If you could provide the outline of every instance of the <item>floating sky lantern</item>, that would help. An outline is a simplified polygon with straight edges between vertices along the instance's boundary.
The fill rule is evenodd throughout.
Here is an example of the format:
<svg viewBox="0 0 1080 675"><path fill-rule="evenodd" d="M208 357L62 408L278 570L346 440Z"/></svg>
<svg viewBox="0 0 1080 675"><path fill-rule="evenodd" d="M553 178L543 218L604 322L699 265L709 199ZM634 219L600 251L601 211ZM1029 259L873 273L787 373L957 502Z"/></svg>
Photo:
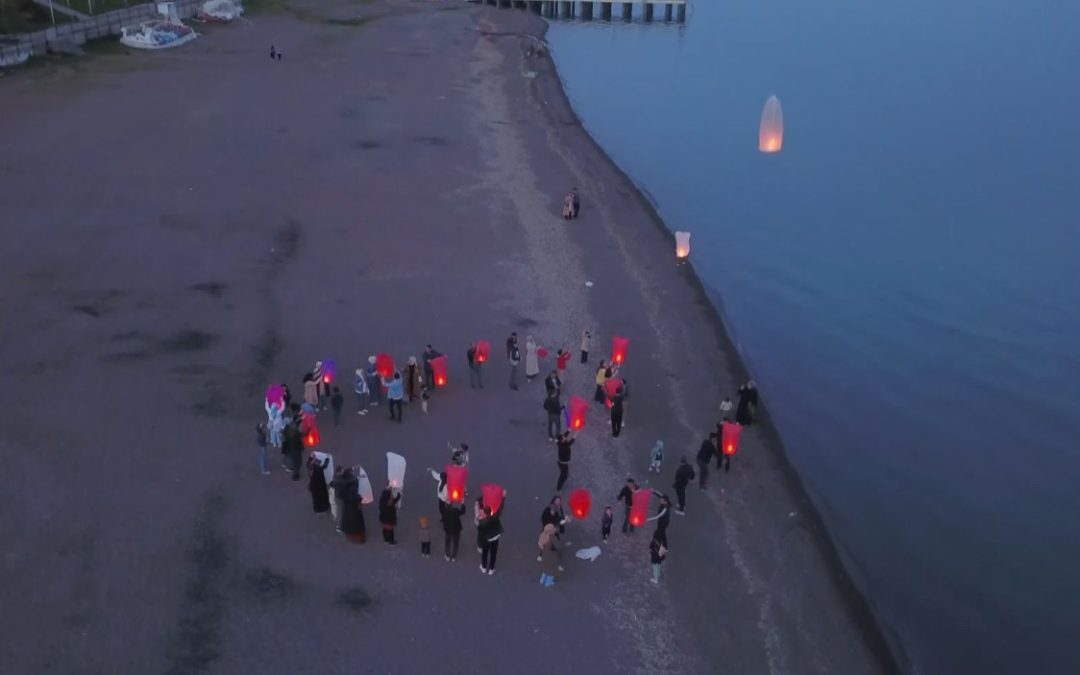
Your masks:
<svg viewBox="0 0 1080 675"><path fill-rule="evenodd" d="M569 502L571 511L574 517L578 519L583 519L588 516L591 508L591 498L589 492L581 487L573 491L569 496Z"/></svg>
<svg viewBox="0 0 1080 675"><path fill-rule="evenodd" d="M447 477L446 485L447 497L450 503L460 503L464 500L465 496L467 476L467 466L452 465L446 465L445 470Z"/></svg>
<svg viewBox="0 0 1080 675"><path fill-rule="evenodd" d="M637 489L632 496L632 503L630 515L630 524L636 527L644 525L648 516L648 512L652 493L650 489Z"/></svg>
<svg viewBox="0 0 1080 675"><path fill-rule="evenodd" d="M376 356L376 370L380 377L386 379L390 378L394 371L394 362L392 356L386 353L381 353Z"/></svg>
<svg viewBox="0 0 1080 675"><path fill-rule="evenodd" d="M447 372L447 356L442 355L428 361L431 368L435 386L440 388L446 386L448 381Z"/></svg>
<svg viewBox="0 0 1080 675"><path fill-rule="evenodd" d="M722 425L721 436L721 448L723 453L728 456L736 454L742 430L742 426L736 422L724 421Z"/></svg>
<svg viewBox="0 0 1080 675"><path fill-rule="evenodd" d="M406 461L404 457L399 454L391 452L386 452L387 462L387 474L390 487L400 490L404 487L404 477L406 469Z"/></svg>
<svg viewBox="0 0 1080 675"><path fill-rule="evenodd" d="M623 383L622 379L614 377L605 380L604 385L604 389L606 396L606 407L611 408L613 404L613 400L617 394L619 389Z"/></svg>
<svg viewBox="0 0 1080 675"><path fill-rule="evenodd" d="M476 354L475 355L475 359L477 363L484 363L488 360L490 353L490 343L485 340L478 340L475 345Z"/></svg>
<svg viewBox="0 0 1080 675"><path fill-rule="evenodd" d="M759 131L759 150L764 153L775 153L781 151L783 140L783 116L781 106L777 97L773 95L767 99L762 113Z"/></svg>
<svg viewBox="0 0 1080 675"><path fill-rule="evenodd" d="M681 260L685 260L690 255L690 239L691 235L689 232L681 231L675 231L676 247L676 257Z"/></svg>
<svg viewBox="0 0 1080 675"><path fill-rule="evenodd" d="M629 343L629 339L618 336L613 336L612 341L612 361L617 365L621 365L624 363Z"/></svg>
<svg viewBox="0 0 1080 675"><path fill-rule="evenodd" d="M571 396L569 400L569 426L572 431L576 431L585 427L588 404L585 400L577 396Z"/></svg>
<svg viewBox="0 0 1080 675"><path fill-rule="evenodd" d="M493 514L497 512L502 503L504 490L500 485L488 483L481 486L482 497L484 505L491 510Z"/></svg>

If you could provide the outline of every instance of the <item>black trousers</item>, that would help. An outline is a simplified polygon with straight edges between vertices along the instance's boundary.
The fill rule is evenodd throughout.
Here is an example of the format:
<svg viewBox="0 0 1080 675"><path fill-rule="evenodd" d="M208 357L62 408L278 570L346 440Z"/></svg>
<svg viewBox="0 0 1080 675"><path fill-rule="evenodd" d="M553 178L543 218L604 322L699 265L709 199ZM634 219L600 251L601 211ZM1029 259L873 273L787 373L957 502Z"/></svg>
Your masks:
<svg viewBox="0 0 1080 675"><path fill-rule="evenodd" d="M445 532L444 547L445 555L451 559L456 559L460 543L461 531L456 532Z"/></svg>
<svg viewBox="0 0 1080 675"><path fill-rule="evenodd" d="M557 463L559 470L559 476L556 490L557 492L562 490L564 485L568 478L569 462L563 462L559 461Z"/></svg>
<svg viewBox="0 0 1080 675"><path fill-rule="evenodd" d="M580 363L585 364L588 360L588 356L589 352L584 350L581 351Z"/></svg>
<svg viewBox="0 0 1080 675"><path fill-rule="evenodd" d="M612 435L614 437L618 437L620 434L622 426L622 414L618 415L612 415L611 419Z"/></svg>
<svg viewBox="0 0 1080 675"><path fill-rule="evenodd" d="M485 541L482 546L482 567L485 569L491 570L495 569L497 554L500 540L496 539L492 541Z"/></svg>
<svg viewBox="0 0 1080 675"><path fill-rule="evenodd" d="M686 485L682 484L675 484L674 489L676 493L678 509L681 511L685 511L686 491Z"/></svg>
<svg viewBox="0 0 1080 675"><path fill-rule="evenodd" d="M424 555L430 555L431 547L431 542L421 542L420 547L421 545L421 553Z"/></svg>
<svg viewBox="0 0 1080 675"><path fill-rule="evenodd" d="M390 399L389 404L390 418L393 420L402 421L403 404L401 399ZM395 408L397 412L395 418Z"/></svg>
<svg viewBox="0 0 1080 675"><path fill-rule="evenodd" d="M383 536L384 542L391 544L395 544L394 528L383 526Z"/></svg>
<svg viewBox="0 0 1080 675"><path fill-rule="evenodd" d="M622 532L624 533L633 532L634 527L630 523L631 505L625 505L624 522L622 526Z"/></svg>

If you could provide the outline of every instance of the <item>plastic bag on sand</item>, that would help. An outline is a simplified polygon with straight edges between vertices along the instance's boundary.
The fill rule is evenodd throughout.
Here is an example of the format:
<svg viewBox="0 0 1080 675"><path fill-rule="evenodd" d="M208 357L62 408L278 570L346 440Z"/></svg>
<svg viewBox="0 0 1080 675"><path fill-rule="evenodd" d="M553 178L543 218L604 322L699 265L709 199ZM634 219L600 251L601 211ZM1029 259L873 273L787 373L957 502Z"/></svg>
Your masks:
<svg viewBox="0 0 1080 675"><path fill-rule="evenodd" d="M592 546L592 547L580 549L575 554L577 558L590 561L591 562L596 560L601 554L601 548L597 546Z"/></svg>

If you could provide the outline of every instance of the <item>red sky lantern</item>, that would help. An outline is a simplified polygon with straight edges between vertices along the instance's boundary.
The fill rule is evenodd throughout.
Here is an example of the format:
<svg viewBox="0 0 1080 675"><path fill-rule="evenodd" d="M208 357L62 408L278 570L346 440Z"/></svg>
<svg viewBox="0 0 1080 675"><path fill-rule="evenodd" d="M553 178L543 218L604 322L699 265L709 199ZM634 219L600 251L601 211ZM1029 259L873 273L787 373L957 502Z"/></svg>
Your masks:
<svg viewBox="0 0 1080 675"><path fill-rule="evenodd" d="M585 427L588 404L585 400L577 396L571 396L569 400L569 414L570 420L569 425L571 430L576 431Z"/></svg>
<svg viewBox="0 0 1080 675"><path fill-rule="evenodd" d="M490 509L493 514L497 512L502 503L504 488L496 484L487 483L481 486L482 497L484 505Z"/></svg>
<svg viewBox="0 0 1080 675"><path fill-rule="evenodd" d="M630 517L630 524L636 527L641 527L647 521L651 495L651 490L647 489L639 489L632 494L632 503Z"/></svg>
<svg viewBox="0 0 1080 675"><path fill-rule="evenodd" d="M311 425L304 437L304 441L305 447L311 448L319 446L320 436L317 426Z"/></svg>
<svg viewBox="0 0 1080 675"><path fill-rule="evenodd" d="M724 454L730 456L736 454L742 430L742 426L735 422L726 421L722 423L721 443L721 447Z"/></svg>
<svg viewBox="0 0 1080 675"><path fill-rule="evenodd" d="M386 353L381 353L376 356L376 370L381 378L388 379L393 375L394 369L394 362L392 356Z"/></svg>
<svg viewBox="0 0 1080 675"><path fill-rule="evenodd" d="M606 396L606 404L609 409L613 404L613 399L616 395L618 390L622 385L622 379L613 377L606 380L604 384L604 389Z"/></svg>
<svg viewBox="0 0 1080 675"><path fill-rule="evenodd" d="M446 487L448 500L452 503L460 503L464 500L465 496L467 476L467 467L449 464L445 468L447 479Z"/></svg>
<svg viewBox="0 0 1080 675"><path fill-rule="evenodd" d="M583 519L588 516L591 508L591 498L589 492L581 487L573 491L569 496L569 503L573 516L578 519Z"/></svg>
<svg viewBox="0 0 1080 675"><path fill-rule="evenodd" d="M613 336L612 341L612 360L615 364L620 366L624 363L629 343L629 339L618 336Z"/></svg>
<svg viewBox="0 0 1080 675"><path fill-rule="evenodd" d="M431 367L435 385L440 388L446 386L448 380L447 375L447 358L444 354L429 361Z"/></svg>
<svg viewBox="0 0 1080 675"><path fill-rule="evenodd" d="M490 343L485 340L480 340L476 342L475 347L476 352L475 359L477 363L484 363L488 360L490 353Z"/></svg>

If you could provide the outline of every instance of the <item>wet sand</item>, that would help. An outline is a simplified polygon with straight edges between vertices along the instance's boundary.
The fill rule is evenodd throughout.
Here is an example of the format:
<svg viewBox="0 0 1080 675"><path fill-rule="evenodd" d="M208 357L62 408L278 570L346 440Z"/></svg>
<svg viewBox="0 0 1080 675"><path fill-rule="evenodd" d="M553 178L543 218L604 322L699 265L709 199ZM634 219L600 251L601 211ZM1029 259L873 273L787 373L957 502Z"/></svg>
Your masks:
<svg viewBox="0 0 1080 675"><path fill-rule="evenodd" d="M709 491L689 490L687 517L672 516L666 577L658 589L648 582L648 532L615 536L594 564L572 559L555 589L540 589L535 551L541 509L555 492L555 449L546 439L542 381L509 392L500 346L511 329L549 348L576 348L583 327L595 335L589 367L572 362L568 390L589 398L594 361L605 356L612 333L630 337L628 427L619 439L608 438L605 414L595 405L577 443L568 486L593 490L594 515L569 527L571 551L599 540L599 512L630 474L645 481L649 447L664 438L668 455L655 487L668 492L679 454L691 457L744 373L690 267L675 265L672 241L643 197L588 138L567 104L550 60L524 53L545 23L529 14L454 3L382 2L254 13L239 26L212 27L187 47L160 53L113 54L42 68L0 81L6 116L0 135L5 244L0 253L5 417L0 446L9 481L0 495L4 588L0 660L13 672L405 672L872 673L891 669L868 615L839 572L821 528L767 425L748 429L730 474L712 476ZM428 342L449 355L451 387L436 393L427 416L410 404L401 426L388 422L384 406L363 417L349 412L339 430L323 419L324 446L342 463L363 462L379 488L388 449L406 454L410 463L396 549L379 542L375 508L366 509L369 544L354 547L335 534L328 517L312 515L306 484L289 482L271 451L272 476L258 474L252 433L266 383L285 379L298 393L300 376L319 358L335 358L343 375L377 351L417 357ZM435 514L434 484L420 469L445 463L448 440L471 444L470 489L493 480L509 490L498 573L481 577L469 525L458 563L445 564L437 529L432 559L419 557L415 521ZM478 337L494 344L483 391L468 389L464 350ZM582 191L582 217L568 224L560 218L562 194L574 184ZM270 63L269 44L283 48L285 61Z"/></svg>

